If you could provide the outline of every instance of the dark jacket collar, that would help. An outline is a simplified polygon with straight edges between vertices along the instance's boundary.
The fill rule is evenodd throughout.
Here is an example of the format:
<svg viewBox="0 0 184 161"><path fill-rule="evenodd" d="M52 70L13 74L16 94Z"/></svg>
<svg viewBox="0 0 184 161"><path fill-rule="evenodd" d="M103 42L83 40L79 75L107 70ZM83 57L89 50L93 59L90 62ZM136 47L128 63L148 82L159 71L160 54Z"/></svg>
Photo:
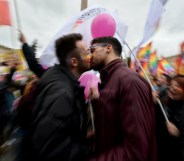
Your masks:
<svg viewBox="0 0 184 161"><path fill-rule="evenodd" d="M62 65L58 65L62 72L75 84L73 85L79 86L79 82L78 81L74 76L69 70L69 69Z"/></svg>
<svg viewBox="0 0 184 161"><path fill-rule="evenodd" d="M47 70L44 74L40 79L38 85L39 83L39 88L41 89L45 87L47 85L53 82L58 81L63 81L63 76L67 78L68 81L72 83L75 87L79 87L79 83L78 81L70 71L68 68L62 65L56 65Z"/></svg>
<svg viewBox="0 0 184 161"><path fill-rule="evenodd" d="M108 80L111 75L117 68L118 67L124 65L126 64L124 64L122 59L116 59L112 61L108 64L100 71L100 75L102 84L107 80Z"/></svg>

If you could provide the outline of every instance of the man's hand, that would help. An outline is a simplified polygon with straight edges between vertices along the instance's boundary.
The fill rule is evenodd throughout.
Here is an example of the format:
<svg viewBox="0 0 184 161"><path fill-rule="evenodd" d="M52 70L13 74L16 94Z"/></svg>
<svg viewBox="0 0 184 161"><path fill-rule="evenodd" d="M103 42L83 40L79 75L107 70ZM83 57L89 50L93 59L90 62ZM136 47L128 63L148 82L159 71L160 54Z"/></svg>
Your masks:
<svg viewBox="0 0 184 161"><path fill-rule="evenodd" d="M23 33L19 30L18 29L19 33L19 40L22 44L27 43L26 39Z"/></svg>
<svg viewBox="0 0 184 161"><path fill-rule="evenodd" d="M179 137L180 133L180 132L176 126L171 122L167 122L169 123L166 123L167 127L167 129L170 135L177 137Z"/></svg>
<svg viewBox="0 0 184 161"><path fill-rule="evenodd" d="M87 97L91 100L94 100L99 98L100 95L98 89L94 87L91 87L89 91L89 96Z"/></svg>

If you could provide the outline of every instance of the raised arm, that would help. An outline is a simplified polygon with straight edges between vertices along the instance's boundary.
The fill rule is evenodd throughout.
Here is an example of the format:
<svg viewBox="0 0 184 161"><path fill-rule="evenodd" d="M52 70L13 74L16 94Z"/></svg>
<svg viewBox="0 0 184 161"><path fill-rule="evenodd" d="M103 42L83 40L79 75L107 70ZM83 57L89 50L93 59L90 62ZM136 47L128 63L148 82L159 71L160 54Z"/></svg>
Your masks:
<svg viewBox="0 0 184 161"><path fill-rule="evenodd" d="M20 30L19 33L19 39L22 44L22 50L26 60L29 66L29 67L31 70L32 71L39 77L41 77L45 71L45 69L41 66L43 65L39 64L34 55L35 55L33 51L29 45L28 44L24 35Z"/></svg>

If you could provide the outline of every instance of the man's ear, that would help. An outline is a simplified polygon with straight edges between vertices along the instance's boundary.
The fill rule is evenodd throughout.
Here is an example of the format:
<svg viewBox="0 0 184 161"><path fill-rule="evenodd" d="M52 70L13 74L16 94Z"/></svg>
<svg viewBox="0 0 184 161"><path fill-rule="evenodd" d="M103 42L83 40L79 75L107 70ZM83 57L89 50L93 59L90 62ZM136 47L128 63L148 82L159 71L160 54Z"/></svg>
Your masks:
<svg viewBox="0 0 184 161"><path fill-rule="evenodd" d="M107 51L109 54L112 49L112 45L109 44L107 47Z"/></svg>
<svg viewBox="0 0 184 161"><path fill-rule="evenodd" d="M70 60L71 66L73 67L77 67L79 62L78 63L78 59L74 57L73 56Z"/></svg>

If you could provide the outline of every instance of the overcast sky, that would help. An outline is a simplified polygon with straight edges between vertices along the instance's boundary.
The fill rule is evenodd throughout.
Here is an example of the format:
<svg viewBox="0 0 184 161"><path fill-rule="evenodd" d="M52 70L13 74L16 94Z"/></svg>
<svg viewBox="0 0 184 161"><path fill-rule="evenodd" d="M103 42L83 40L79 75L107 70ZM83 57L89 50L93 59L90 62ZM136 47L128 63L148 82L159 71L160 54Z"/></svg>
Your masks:
<svg viewBox="0 0 184 161"><path fill-rule="evenodd" d="M49 42L53 37L65 23L68 20L76 15L80 10L81 4L81 0L17 0L21 23L23 31L29 43L31 43L35 39L39 40L40 47L39 54L45 49ZM157 49L159 56L166 56L175 55L179 53L179 47L181 42L184 41L184 0L169 0L165 6L166 10L162 17L160 27L159 29L152 38L153 42L153 49ZM142 38L143 34L143 31L148 12L152 0L88 0L88 7L94 4L98 4L102 6L111 11L117 10L118 14L126 24L128 27L128 31L125 39L131 48L135 47ZM18 34L14 33L14 38L15 36L13 43L11 40L10 28L7 26L0 26L0 44L10 47L15 47L19 49L20 45L17 40L17 35ZM11 9L14 23L16 27L15 12L13 6L13 0L10 0L12 8Z"/></svg>

